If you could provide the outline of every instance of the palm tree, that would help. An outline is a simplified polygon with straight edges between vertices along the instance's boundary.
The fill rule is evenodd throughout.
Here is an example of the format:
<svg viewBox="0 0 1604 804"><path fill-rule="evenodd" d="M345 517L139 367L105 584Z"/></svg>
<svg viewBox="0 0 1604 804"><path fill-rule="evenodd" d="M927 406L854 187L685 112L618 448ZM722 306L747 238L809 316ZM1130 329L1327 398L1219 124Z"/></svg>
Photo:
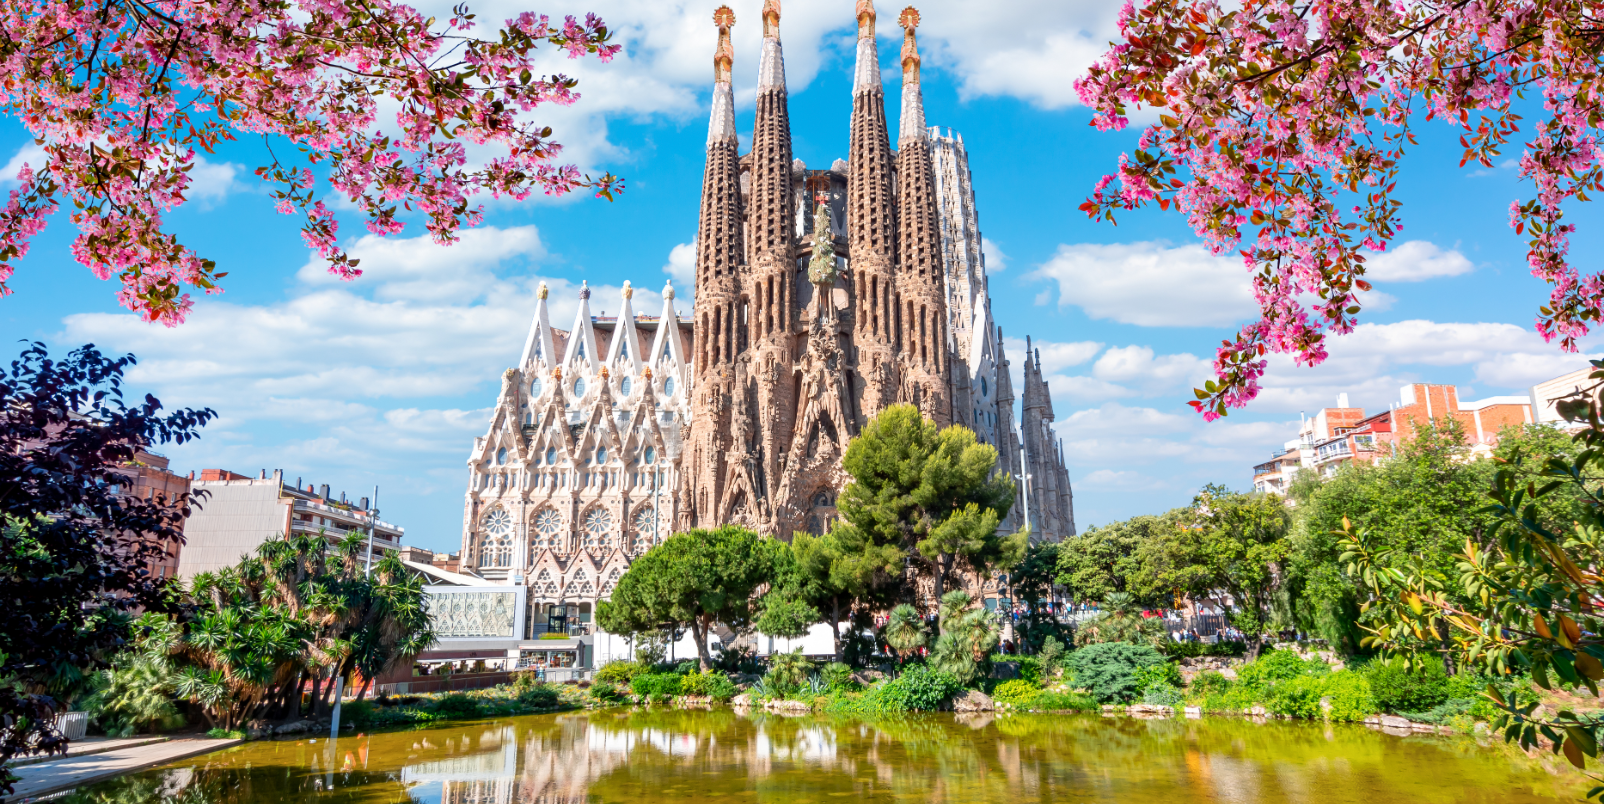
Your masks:
<svg viewBox="0 0 1604 804"><path fill-rule="evenodd" d="M420 579L409 576L397 558L387 554L366 574L360 555L364 542L354 533L331 548L321 533L268 541L237 566L195 576L190 589L197 609L169 650L179 668L172 685L179 696L198 703L212 724L232 728L246 719L278 715L290 720L300 716L300 690L310 680L315 712L325 712L331 690L322 682L357 671L368 681L358 695L365 695L372 679L414 658L434 640Z"/></svg>
<svg viewBox="0 0 1604 804"><path fill-rule="evenodd" d="M899 661L904 661L915 652L926 644L927 636L923 619L917 610L911 605L902 604L892 608L882 634L888 646L898 654Z"/></svg>
<svg viewBox="0 0 1604 804"><path fill-rule="evenodd" d="M1000 628L997 615L981 607L972 607L973 599L966 591L956 590L941 597L941 633L931 654L933 666L958 677L961 682L968 684L980 675L999 640Z"/></svg>
<svg viewBox="0 0 1604 804"><path fill-rule="evenodd" d="M1155 647L1161 647L1169 637L1161 619L1142 617L1142 607L1132 595L1122 592L1112 592L1105 597L1101 605L1101 615L1077 628L1075 639L1077 646L1107 642L1147 643Z"/></svg>

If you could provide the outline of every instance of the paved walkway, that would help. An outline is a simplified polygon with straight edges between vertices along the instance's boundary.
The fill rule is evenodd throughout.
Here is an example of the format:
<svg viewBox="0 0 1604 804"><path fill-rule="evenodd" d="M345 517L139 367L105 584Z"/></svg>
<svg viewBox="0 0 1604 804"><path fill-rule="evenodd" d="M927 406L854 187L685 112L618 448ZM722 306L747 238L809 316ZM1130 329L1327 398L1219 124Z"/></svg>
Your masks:
<svg viewBox="0 0 1604 804"><path fill-rule="evenodd" d="M134 771L235 745L241 740L202 738L176 739L123 747L98 753L79 755L13 768L20 779L11 797L5 802L24 802L48 794L89 784Z"/></svg>
<svg viewBox="0 0 1604 804"><path fill-rule="evenodd" d="M146 735L138 737L126 738L88 737L70 742L66 755L39 755L15 758L10 764L13 769L24 766L84 755L100 753L167 741L170 737Z"/></svg>

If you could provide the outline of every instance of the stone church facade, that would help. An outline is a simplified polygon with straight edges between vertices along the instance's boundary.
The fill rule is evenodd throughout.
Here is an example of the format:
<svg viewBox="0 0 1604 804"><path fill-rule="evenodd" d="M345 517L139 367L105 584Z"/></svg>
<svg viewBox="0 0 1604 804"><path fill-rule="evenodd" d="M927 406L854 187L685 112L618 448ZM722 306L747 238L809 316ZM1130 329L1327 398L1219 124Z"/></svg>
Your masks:
<svg viewBox="0 0 1604 804"><path fill-rule="evenodd" d="M578 603L581 615L609 593L632 559L672 532L733 522L785 540L797 531L824 532L835 517L835 498L848 481L840 463L847 443L879 410L909 402L940 424L962 424L999 450L998 470L1015 476L1023 498L1002 526L1010 533L1028 521L1035 539L1056 540L1075 533L1072 494L1038 353L1026 348L1021 399L1017 398L1001 331L991 316L978 219L962 137L924 124L914 9L902 12L901 99L896 149L891 148L871 0L857 2L858 41L847 160L814 170L793 156L777 0L767 0L751 152L741 155L735 128L729 8L719 8L714 90L696 248L695 299L689 317L678 314L671 285L656 316L636 310L626 281L616 317L592 316L589 287L580 289L578 314L566 330L553 326L543 285L522 356L505 374L487 434L474 440L464 505L462 567L485 578L525 585L535 631L544 606Z"/></svg>

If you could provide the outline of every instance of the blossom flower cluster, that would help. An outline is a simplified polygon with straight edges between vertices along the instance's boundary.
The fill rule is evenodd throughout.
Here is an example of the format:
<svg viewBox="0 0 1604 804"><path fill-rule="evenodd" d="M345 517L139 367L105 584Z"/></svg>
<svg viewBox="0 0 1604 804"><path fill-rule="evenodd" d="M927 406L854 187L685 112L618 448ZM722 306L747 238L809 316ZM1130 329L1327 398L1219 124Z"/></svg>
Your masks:
<svg viewBox="0 0 1604 804"><path fill-rule="evenodd" d="M1196 391L1192 405L1210 421L1254 399L1270 353L1289 354L1301 365L1324 361L1327 336L1351 332L1361 308L1360 292L1368 290L1364 252L1382 252L1403 228L1395 192L1401 158L1415 141L1410 128L1415 121L1440 119L1461 129L1462 165L1472 161L1488 166L1521 127L1517 107L1542 105L1543 117L1526 136L1519 174L1535 186L1535 197L1511 205L1510 224L1527 241L1530 270L1552 288L1536 320L1536 331L1570 351L1604 311L1604 276L1580 274L1567 258L1573 225L1563 220L1564 206L1604 190L1604 85L1599 76L1604 43L1604 2L1581 0L1151 0L1139 6L1128 0L1117 18L1124 41L1113 45L1075 85L1100 130L1124 129L1132 104L1158 110L1158 121L1142 130L1137 151L1097 184L1082 210L1112 222L1116 213L1152 203L1178 210L1215 253L1238 251L1250 273L1261 315L1217 349L1214 378Z"/></svg>
<svg viewBox="0 0 1604 804"><path fill-rule="evenodd" d="M557 160L562 150L549 129L529 119L541 105L577 102L574 78L539 72L536 48L549 44L573 59L593 55L607 62L620 50L596 15L559 21L526 12L486 39L470 35L476 19L463 5L442 21L390 0L5 0L0 11L0 108L26 126L45 154L22 169L0 212L0 297L11 293L5 283L57 206L70 202L78 235L72 245L73 257L103 279L118 277L121 303L150 321L176 326L193 306L189 289L218 293L223 272L163 229L164 216L185 202L197 156L240 136L262 137L270 162L256 173L270 183L278 211L303 217L302 236L343 279L361 275L341 246L327 191L337 193L366 216L368 230L382 235L402 231L401 211L419 212L435 242L452 243L461 227L479 224L483 210L471 200L482 193L522 200L537 192L558 195L588 187L607 199L624 188L611 173L594 179ZM466 145L487 147L493 156L482 164L470 165ZM314 167L328 186L321 194Z"/></svg>

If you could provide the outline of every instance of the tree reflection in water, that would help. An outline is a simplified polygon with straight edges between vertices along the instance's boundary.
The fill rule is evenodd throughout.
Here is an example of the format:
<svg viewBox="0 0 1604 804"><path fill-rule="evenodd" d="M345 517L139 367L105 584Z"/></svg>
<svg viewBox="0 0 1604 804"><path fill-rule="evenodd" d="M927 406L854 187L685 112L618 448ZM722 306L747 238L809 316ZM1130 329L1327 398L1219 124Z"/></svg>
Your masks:
<svg viewBox="0 0 1604 804"><path fill-rule="evenodd" d="M555 804L559 802L843 801L1046 802L1295 802L1533 804L1577 799L1585 779L1466 738L1394 737L1356 726L1218 719L1142 720L1091 715L991 716L934 715L876 720L658 708L522 717L327 740L257 742L82 789L60 800L74 804L276 804L283 801L461 804Z"/></svg>

